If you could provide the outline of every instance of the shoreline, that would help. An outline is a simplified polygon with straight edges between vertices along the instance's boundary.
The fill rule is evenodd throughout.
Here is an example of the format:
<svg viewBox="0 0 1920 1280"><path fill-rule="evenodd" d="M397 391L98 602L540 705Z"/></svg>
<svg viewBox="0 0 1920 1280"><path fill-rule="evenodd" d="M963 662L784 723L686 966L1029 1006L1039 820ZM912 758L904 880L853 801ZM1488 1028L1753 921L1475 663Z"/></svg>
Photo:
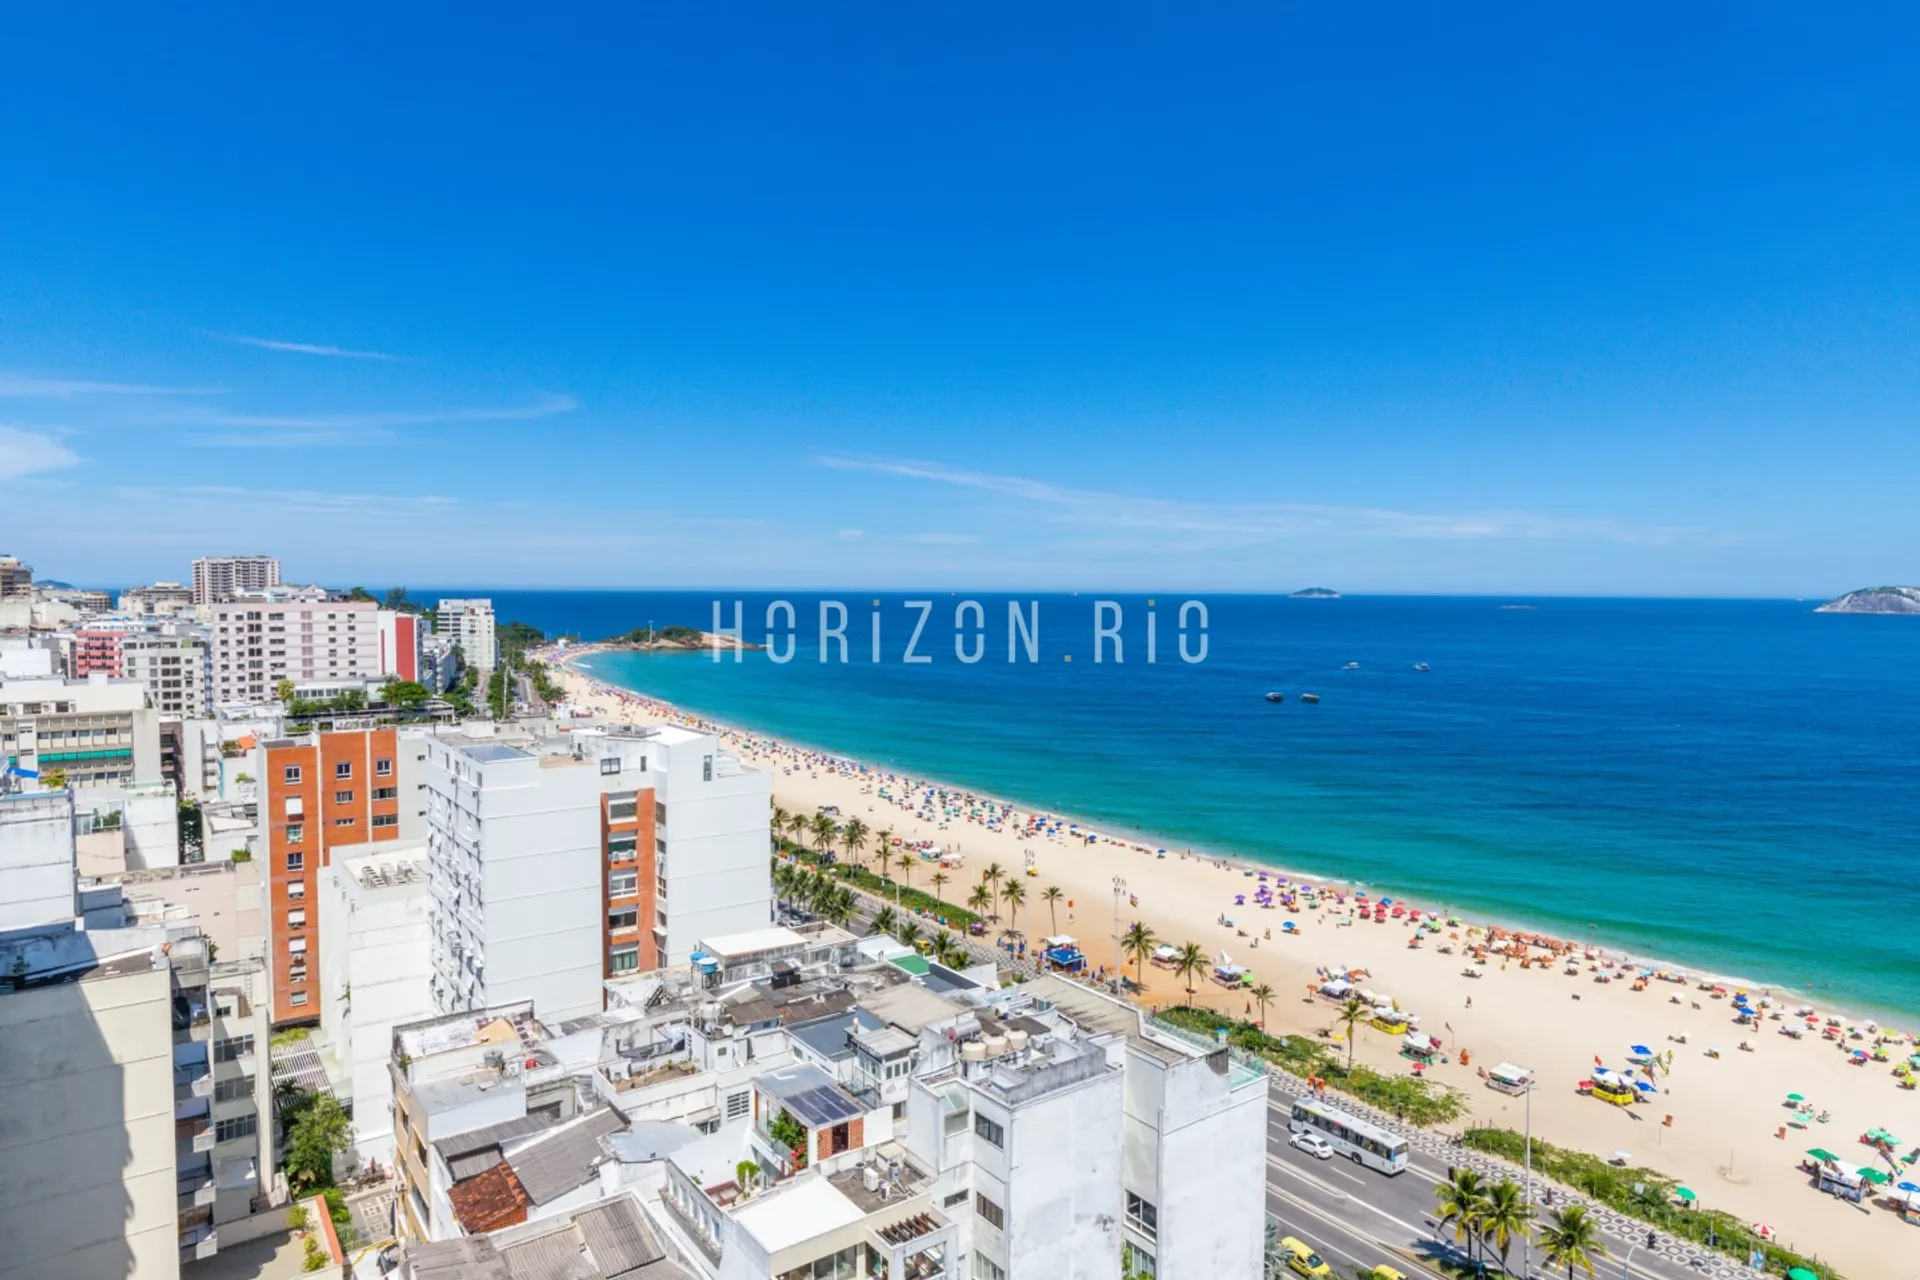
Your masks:
<svg viewBox="0 0 1920 1280"><path fill-rule="evenodd" d="M1600 941L1591 943L1557 936L1551 927L1474 908L1469 912L1441 904L1443 913L1460 916L1463 928L1497 929L1507 934L1551 938L1568 946L1613 958L1622 965L1683 974L1690 985L1703 981L1733 989L1766 992L1792 1004L1816 1004L1824 1014L1836 1014L1849 1021L1913 1027L1920 1034L1920 1010L1881 1008L1869 1004L1845 1005L1799 992L1793 985L1720 971L1709 966L1639 952ZM845 753L841 749L728 722L646 693L620 686L585 672L575 673L615 696L634 697L723 736L761 738L858 768L895 774L901 778L1001 804L1020 812L1046 814L1100 835L1101 843L1149 856L1161 844L1142 830L1134 840L1105 834L1118 828L1100 818L1015 797L988 793L968 784L897 765L885 765ZM1395 887L1258 859L1255 855L1187 845L1183 857L1240 871L1248 869L1304 884L1326 885L1350 896L1356 891L1401 902L1401 891ZM570 647L553 665L570 671L575 660L634 650L629 646L596 643ZM1169 843L1168 861L1178 857Z"/></svg>
<svg viewBox="0 0 1920 1280"><path fill-rule="evenodd" d="M1190 994L1167 969L1126 964L1145 984L1133 999L1145 1010L1187 1003L1262 1024L1271 1035L1303 1035L1388 1075L1409 1073L1400 1035L1361 1023L1349 1047L1327 999L1310 993L1328 967L1363 971L1379 999L1422 1017L1418 1028L1443 1042L1425 1077L1459 1090L1469 1110L1447 1129L1476 1124L1522 1129L1521 1100L1487 1088L1475 1070L1510 1061L1532 1069L1539 1083L1529 1096L1534 1136L1582 1152L1632 1151L1632 1161L1691 1187L1704 1203L1774 1227L1782 1244L1827 1261L1853 1280L1886 1273L1881 1261L1914 1245L1895 1213L1867 1212L1811 1190L1798 1166L1802 1150L1821 1144L1858 1164L1876 1159L1854 1136L1876 1126L1920 1137L1920 1093L1898 1091L1887 1063L1853 1067L1851 1050L1876 1047L1881 1038L1831 1041L1819 1027L1793 1039L1774 1031L1799 1030L1798 1018L1733 1027L1731 992L1769 988L1725 979L1702 988L1705 968L1637 964L1631 951L1569 942L1552 955L1514 943L1535 933L1523 927L1494 940L1455 909L1454 932L1421 932L1406 918L1356 916L1358 901L1334 902L1337 879L1311 878L1325 895L1300 895L1302 908L1256 910L1259 872L1289 880L1272 888L1283 894L1300 874L1232 854L1152 855L1145 836L1108 838L1097 819L1081 824L1103 836L1095 845L1072 838L1074 818L734 725L598 677L573 665L598 651L585 647L554 656L574 711L613 722L686 724L714 734L748 767L769 771L775 803L806 814L831 805L841 821L856 816L902 840L964 851L939 897L959 905L990 861L1031 891L1015 920L1029 938L1056 931L1079 936L1090 970L1113 964L1112 927L1140 920L1167 943L1197 942L1210 957L1223 954L1276 993L1257 1015L1247 991L1198 976ZM1571 1086L1636 1043L1671 1055L1648 1105L1611 1106ZM1831 1113L1831 1123L1785 1109L1788 1093L1801 1093ZM935 865L915 858L912 872L891 876L925 892ZM1632 981L1641 966L1687 974L1682 983ZM1792 1013L1802 999L1780 988L1772 1012ZM1514 947L1474 962L1470 947ZM1125 877L1126 907L1109 886L1117 873ZM1039 891L1050 884L1064 891L1050 909ZM1022 863L1030 853L1036 878L1026 885ZM1916 1051L1901 1037L1895 1063ZM1043 830L1028 825L1040 813L1054 820ZM1841 1016L1823 1002L1822 1018Z"/></svg>

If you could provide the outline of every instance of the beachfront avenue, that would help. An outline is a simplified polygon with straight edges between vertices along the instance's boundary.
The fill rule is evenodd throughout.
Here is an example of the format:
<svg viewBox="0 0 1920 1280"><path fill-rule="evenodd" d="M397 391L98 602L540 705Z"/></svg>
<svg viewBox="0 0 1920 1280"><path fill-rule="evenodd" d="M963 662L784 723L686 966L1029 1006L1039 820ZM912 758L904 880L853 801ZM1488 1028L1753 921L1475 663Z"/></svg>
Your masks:
<svg viewBox="0 0 1920 1280"><path fill-rule="evenodd" d="M1058 660L1071 664L1076 655L1098 664L1173 660L1190 665L1205 662L1210 648L1208 606L1191 598L1164 610L1151 598L1129 618L1122 602L1105 598L1093 600L1090 632L1083 619L1044 634L1063 637L1051 648L1044 647L1040 600L1007 599L1004 618L1005 662L1012 665ZM818 600L814 651L818 662L921 665L944 659L934 600L905 600L886 605L877 597L864 607L833 599ZM749 652L759 652L778 665L796 657L802 625L801 613L791 601L777 598L765 607L763 639L756 645L746 634L744 601L712 601L712 634L735 642L710 646L713 660L719 663L728 652L737 664ZM952 659L973 665L1000 651L989 625L990 610L977 599L962 599L953 606L950 631ZM1166 622L1171 635L1163 635L1163 612L1172 614Z"/></svg>

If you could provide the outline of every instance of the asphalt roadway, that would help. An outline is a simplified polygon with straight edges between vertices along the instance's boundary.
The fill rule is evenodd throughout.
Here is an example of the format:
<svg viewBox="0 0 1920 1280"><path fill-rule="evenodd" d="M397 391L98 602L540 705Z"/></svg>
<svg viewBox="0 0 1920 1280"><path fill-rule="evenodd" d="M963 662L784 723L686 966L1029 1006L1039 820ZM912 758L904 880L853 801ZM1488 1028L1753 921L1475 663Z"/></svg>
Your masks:
<svg viewBox="0 0 1920 1280"><path fill-rule="evenodd" d="M1447 1178L1446 1146L1435 1141L1413 1142L1407 1169L1392 1178L1339 1157L1320 1159L1289 1145L1289 1118L1294 1095L1276 1082L1269 1092L1267 1209L1283 1234L1297 1237L1320 1253L1340 1280L1384 1263L1421 1280L1443 1276L1432 1264L1446 1257L1464 1262L1464 1251L1438 1226L1434 1186ZM1630 1238L1602 1224L1602 1240L1610 1254L1595 1267L1598 1280L1628 1277L1656 1280L1703 1280L1730 1271L1735 1262L1715 1254L1705 1266L1647 1250L1642 1230ZM1523 1275L1523 1244L1516 1239L1507 1260L1513 1276ZM1557 1280L1565 1272L1547 1273L1535 1249L1534 1274L1542 1280ZM1535 1196L1539 1206L1542 1186L1536 1181ZM1468 1153L1461 1151L1458 1163L1468 1163ZM1628 1250L1635 1245L1629 1270Z"/></svg>

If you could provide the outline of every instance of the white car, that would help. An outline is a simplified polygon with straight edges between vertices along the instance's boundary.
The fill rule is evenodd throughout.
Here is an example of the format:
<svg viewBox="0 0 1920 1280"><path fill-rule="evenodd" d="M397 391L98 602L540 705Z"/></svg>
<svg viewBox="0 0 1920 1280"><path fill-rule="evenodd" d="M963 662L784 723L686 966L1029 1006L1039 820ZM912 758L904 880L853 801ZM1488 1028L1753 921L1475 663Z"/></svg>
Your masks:
<svg viewBox="0 0 1920 1280"><path fill-rule="evenodd" d="M1303 1131L1290 1134L1289 1144L1320 1159L1331 1159L1335 1153L1331 1143L1321 1136L1315 1133Z"/></svg>

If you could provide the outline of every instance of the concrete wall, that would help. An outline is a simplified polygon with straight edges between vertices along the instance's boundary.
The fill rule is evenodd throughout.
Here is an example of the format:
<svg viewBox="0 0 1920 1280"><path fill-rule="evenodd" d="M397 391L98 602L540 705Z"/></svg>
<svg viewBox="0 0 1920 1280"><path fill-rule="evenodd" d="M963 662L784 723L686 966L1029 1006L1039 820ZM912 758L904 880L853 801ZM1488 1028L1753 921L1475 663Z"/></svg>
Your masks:
<svg viewBox="0 0 1920 1280"><path fill-rule="evenodd" d="M51 923L72 918L75 910L75 842L73 834L73 801L70 793L64 791L12 797L0 802L0 931Z"/></svg>
<svg viewBox="0 0 1920 1280"><path fill-rule="evenodd" d="M970 1139L973 1162L972 1191L984 1193L1004 1209L1006 1230L996 1230L969 1205L954 1214L972 1230L970 1251L983 1252L1006 1270L1010 1280L1109 1279L1120 1271L1124 1205L1122 1181L1123 1077L1121 1072L1108 1072L1020 1105L1010 1116L1003 1108L994 1117L1005 1120L1007 1146L1000 1152L978 1137ZM976 1096L976 1112L990 1111Z"/></svg>
<svg viewBox="0 0 1920 1280"><path fill-rule="evenodd" d="M1136 1233L1135 1240L1155 1256L1159 1276L1258 1274L1263 1248L1265 1217L1267 1092L1264 1078L1231 1087L1236 1072L1216 1073L1203 1057L1168 1063L1147 1053L1128 1053L1124 1186L1156 1205L1158 1230L1152 1239Z"/></svg>
<svg viewBox="0 0 1920 1280"><path fill-rule="evenodd" d="M655 801L667 809L667 822L656 825L656 834L666 845L667 954L660 959L663 965L685 964L693 948L703 939L765 927L771 920L771 875L769 832L771 777L763 771L728 768L713 737L682 732L652 746ZM705 776L709 759L713 765L713 778Z"/></svg>
<svg viewBox="0 0 1920 1280"><path fill-rule="evenodd" d="M24 1280L55 1276L65 1280L170 1280L179 1274L169 973L162 969L35 988L0 996L0 1242L0 1278Z"/></svg>

